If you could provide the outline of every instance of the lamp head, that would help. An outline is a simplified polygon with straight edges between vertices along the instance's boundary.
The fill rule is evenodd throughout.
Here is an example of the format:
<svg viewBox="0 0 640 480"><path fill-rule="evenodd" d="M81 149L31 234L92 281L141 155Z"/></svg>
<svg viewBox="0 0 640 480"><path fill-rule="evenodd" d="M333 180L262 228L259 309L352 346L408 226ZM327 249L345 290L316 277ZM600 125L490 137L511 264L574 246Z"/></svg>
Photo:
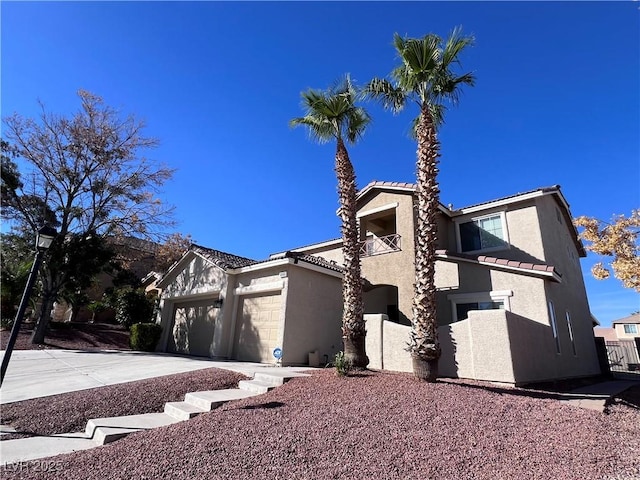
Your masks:
<svg viewBox="0 0 640 480"><path fill-rule="evenodd" d="M46 225L39 229L37 233L36 242L36 247L40 250L47 250L51 245L53 241L57 234L57 231L52 227Z"/></svg>

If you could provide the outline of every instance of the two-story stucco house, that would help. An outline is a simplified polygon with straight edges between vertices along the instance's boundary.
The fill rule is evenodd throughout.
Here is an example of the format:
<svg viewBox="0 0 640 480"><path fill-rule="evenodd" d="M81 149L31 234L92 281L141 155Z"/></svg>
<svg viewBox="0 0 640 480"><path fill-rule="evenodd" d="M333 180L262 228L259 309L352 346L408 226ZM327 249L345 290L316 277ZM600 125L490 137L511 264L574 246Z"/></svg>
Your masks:
<svg viewBox="0 0 640 480"><path fill-rule="evenodd" d="M443 350L439 368L441 375L519 384L552 379L594 375L599 373L590 313L579 260L585 253L572 222L569 207L558 186L539 189L460 209L441 206L439 214L436 277L439 336ZM224 348L210 346L209 354L243 359L238 325L246 325L243 299L231 299L246 294L244 289L261 282L281 284L283 274L288 286L279 288L287 302L280 301L278 334L273 339L290 339L291 343L284 353L297 342L305 347L294 347L295 355L282 357L285 363L304 362L304 348L330 359L339 341L340 289L341 239L323 242L272 255L267 261L253 263L247 266L233 265L225 270L224 281L205 281L197 287L207 291L224 291L224 311L216 314L214 337L226 343ZM394 182L372 182L360 191L357 196L367 328L367 352L373 368L411 372L411 360L405 349L408 338L414 278L414 185ZM165 330L163 349L181 351L174 346L178 321L176 306L183 302L171 299L192 295L184 285L203 276L189 265L198 251L182 259L162 281L164 302L174 306L163 310L162 319ZM315 259L316 278L292 277L293 257L303 260ZM324 342L307 340L317 332L308 328L319 323L326 329L338 329L337 335ZM288 303L322 305L322 314L306 308L307 319L290 312ZM297 278L308 283L303 296L291 296ZM262 356L250 358L265 362L269 349L283 344L265 342ZM270 266L284 259L290 262L286 273ZM325 277L334 279L323 287L314 283ZM253 325L254 336L263 338L260 325ZM264 270L265 280L250 277ZM317 295L324 296L322 303L316 300Z"/></svg>

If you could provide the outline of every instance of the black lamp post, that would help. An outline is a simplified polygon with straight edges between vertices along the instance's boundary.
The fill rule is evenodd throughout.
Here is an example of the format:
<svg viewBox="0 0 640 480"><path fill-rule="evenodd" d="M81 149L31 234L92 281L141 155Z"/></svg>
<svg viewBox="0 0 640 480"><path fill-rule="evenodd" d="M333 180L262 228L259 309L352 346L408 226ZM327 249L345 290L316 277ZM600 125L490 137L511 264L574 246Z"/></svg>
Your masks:
<svg viewBox="0 0 640 480"><path fill-rule="evenodd" d="M51 245L57 233L55 229L49 226L44 226L37 232L36 241L36 253L34 261L29 274L28 279L12 328L9 341L6 348L1 367L0 385L2 385L11 355L15 344L31 293L44 253Z"/></svg>

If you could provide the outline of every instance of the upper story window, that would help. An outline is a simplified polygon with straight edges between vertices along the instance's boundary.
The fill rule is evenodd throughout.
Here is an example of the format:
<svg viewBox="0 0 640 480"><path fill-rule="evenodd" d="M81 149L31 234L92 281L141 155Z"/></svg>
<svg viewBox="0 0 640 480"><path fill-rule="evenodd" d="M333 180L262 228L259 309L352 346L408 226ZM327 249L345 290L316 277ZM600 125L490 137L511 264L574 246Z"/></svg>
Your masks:
<svg viewBox="0 0 640 480"><path fill-rule="evenodd" d="M637 325L633 324L624 324L624 333L627 334L637 334L638 332L638 330Z"/></svg>
<svg viewBox="0 0 640 480"><path fill-rule="evenodd" d="M501 212L495 214L471 219L470 221L459 223L458 227L461 252L468 252L486 250L496 250L506 248L508 244L504 214L505 213Z"/></svg>

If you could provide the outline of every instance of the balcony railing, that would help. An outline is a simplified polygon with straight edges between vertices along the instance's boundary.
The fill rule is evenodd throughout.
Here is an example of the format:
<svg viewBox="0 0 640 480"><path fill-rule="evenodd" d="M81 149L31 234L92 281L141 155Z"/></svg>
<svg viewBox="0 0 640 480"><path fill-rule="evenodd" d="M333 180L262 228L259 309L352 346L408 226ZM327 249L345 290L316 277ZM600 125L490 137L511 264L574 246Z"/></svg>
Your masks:
<svg viewBox="0 0 640 480"><path fill-rule="evenodd" d="M381 237L374 237L361 242L360 253L360 257L372 256L396 251L400 251L401 241L401 237L398 233Z"/></svg>

